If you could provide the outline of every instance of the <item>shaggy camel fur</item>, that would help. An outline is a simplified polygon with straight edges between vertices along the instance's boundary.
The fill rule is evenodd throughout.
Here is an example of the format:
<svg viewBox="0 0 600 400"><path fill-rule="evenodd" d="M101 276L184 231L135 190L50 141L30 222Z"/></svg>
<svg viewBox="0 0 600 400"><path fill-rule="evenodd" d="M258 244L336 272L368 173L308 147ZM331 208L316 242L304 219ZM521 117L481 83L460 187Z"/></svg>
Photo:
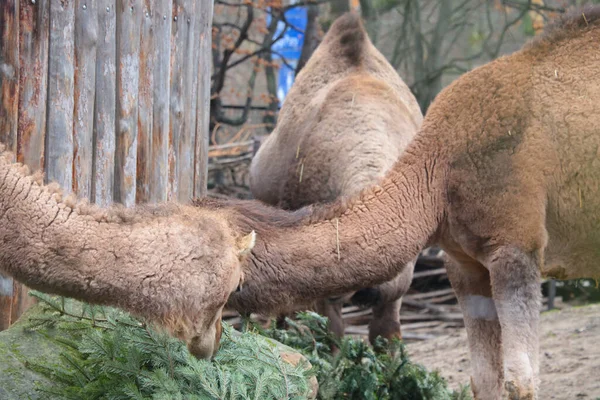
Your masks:
<svg viewBox="0 0 600 400"><path fill-rule="evenodd" d="M254 244L254 232L242 237L235 235L219 214L194 207L170 204L132 209L114 207L106 210L63 196L57 186L41 186L41 174L30 176L27 168L10 162L12 155L3 152L0 156L0 268L28 286L41 291L67 296L93 303L120 307L155 322L186 342L192 354L199 358L211 357L217 349L221 334L221 313L230 293L238 288L242 278L241 263Z"/></svg>
<svg viewBox="0 0 600 400"><path fill-rule="evenodd" d="M421 111L412 93L385 58L371 43L357 13L347 13L336 20L295 81L280 112L277 125L259 149L250 166L250 186L254 197L275 206L293 210L314 203L329 203L339 198L355 196L368 185L376 183L390 169L416 133L422 121ZM372 343L377 336L388 338L401 337L399 312L402 298L410 286L414 265L411 261L395 279L373 288L369 288L334 299L327 299L317 302L317 311L329 318L331 330L340 338L345 333L341 310L344 301L373 306L373 319L369 326L369 337Z"/></svg>
<svg viewBox="0 0 600 400"><path fill-rule="evenodd" d="M278 312L308 299L340 294L391 280L427 246L438 244L455 260L447 269L464 314L472 359L472 386L476 399L537 399L539 364L538 324L540 308L540 275L563 279L600 276L600 118L600 6L567 15L548 27L545 33L516 53L498 59L461 76L441 92L430 107L419 132L384 179L352 199L321 207L309 206L291 213L254 202L200 200L203 206L227 213L229 221L244 233L256 228L257 241L244 274L249 278L241 291L232 295L228 303L242 312Z"/></svg>

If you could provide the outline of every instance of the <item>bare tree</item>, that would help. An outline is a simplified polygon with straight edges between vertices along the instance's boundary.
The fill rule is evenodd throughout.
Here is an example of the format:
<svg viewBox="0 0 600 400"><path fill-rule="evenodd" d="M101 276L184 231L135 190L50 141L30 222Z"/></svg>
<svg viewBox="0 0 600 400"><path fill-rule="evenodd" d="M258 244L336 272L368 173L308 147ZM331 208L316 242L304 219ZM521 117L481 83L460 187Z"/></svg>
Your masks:
<svg viewBox="0 0 600 400"><path fill-rule="evenodd" d="M499 56L502 52L520 47L527 34L534 34L536 30L532 28L532 15L541 17L544 22L550 15L566 11L564 6L551 6L540 0L483 0L390 0L384 1L360 0L361 9L372 39L408 83L416 96L423 111L425 111L435 96L444 85L444 78L464 73L478 64L486 62ZM528 26L529 30L517 32L519 26Z"/></svg>
<svg viewBox="0 0 600 400"><path fill-rule="evenodd" d="M272 46L284 37L285 30L289 28L300 30L286 20L285 13L292 8L307 7L308 18L302 54L298 64L297 71L301 68L319 43L318 6L330 2L340 2L340 0L301 0L284 6L281 0L216 0L213 27L213 71L211 79L211 130L221 125L239 127L247 123L251 109L264 111L263 123L273 124L278 108L276 71L280 63L286 64L291 68L287 60L274 50ZM246 82L240 85L239 96L243 98L242 104L224 104L224 91L233 72L241 70L251 71ZM262 72L266 83L266 93L261 93L261 97L267 101L266 105L255 106L254 101L257 78ZM277 27L284 23L284 28L276 37ZM280 61L274 62L273 55L277 55ZM235 110L234 116L227 110Z"/></svg>

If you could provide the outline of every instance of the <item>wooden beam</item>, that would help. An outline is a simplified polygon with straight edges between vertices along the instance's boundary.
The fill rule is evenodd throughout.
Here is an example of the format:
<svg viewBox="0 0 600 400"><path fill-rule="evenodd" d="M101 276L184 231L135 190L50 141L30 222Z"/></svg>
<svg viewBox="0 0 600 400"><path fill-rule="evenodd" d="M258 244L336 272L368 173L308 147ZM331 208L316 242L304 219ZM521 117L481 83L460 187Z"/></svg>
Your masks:
<svg viewBox="0 0 600 400"><path fill-rule="evenodd" d="M212 33L213 1L209 1L199 2L199 9L197 12L199 28L198 50L199 54L198 61L199 65L198 72L198 87L196 121L195 148L195 158L194 197L205 197L207 190L208 166L208 159L210 104L210 79L211 57Z"/></svg>

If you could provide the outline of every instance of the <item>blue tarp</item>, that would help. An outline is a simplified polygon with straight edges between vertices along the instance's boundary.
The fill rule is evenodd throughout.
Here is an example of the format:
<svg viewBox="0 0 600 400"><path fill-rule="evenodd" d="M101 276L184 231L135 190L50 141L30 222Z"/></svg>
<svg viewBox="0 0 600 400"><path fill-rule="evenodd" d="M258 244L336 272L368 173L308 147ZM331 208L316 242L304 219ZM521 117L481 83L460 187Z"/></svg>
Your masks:
<svg viewBox="0 0 600 400"><path fill-rule="evenodd" d="M272 46L272 50L278 54L273 53L273 59L276 60L284 57L286 61L293 69L282 63L279 71L277 93L279 100L280 106L293 83L295 76L295 68L300 57L304 39L304 32L307 22L307 11L305 7L294 7L285 12L285 18L292 27L288 27L285 31L286 25L283 21L278 22L278 26L273 38L276 39L284 32L283 37ZM270 13L267 17L267 24L270 24Z"/></svg>

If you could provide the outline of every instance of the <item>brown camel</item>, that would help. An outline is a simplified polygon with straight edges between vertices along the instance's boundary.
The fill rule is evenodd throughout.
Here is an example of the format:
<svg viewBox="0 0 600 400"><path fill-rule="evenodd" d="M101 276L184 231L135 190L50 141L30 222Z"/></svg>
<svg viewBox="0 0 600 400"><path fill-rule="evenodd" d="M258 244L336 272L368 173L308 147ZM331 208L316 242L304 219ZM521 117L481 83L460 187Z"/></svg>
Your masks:
<svg viewBox="0 0 600 400"><path fill-rule="evenodd" d="M255 198L285 209L294 210L310 204L331 202L339 198L355 196L364 188L379 181L393 165L416 133L423 119L418 103L409 89L386 59L371 43L357 13L348 13L337 19L296 79L280 112L277 125L259 149L250 166L250 187ZM369 338L372 343L377 336L401 338L399 313L402 297L410 287L415 262L410 262L395 279L373 288L368 288L336 298L324 299L316 304L317 311L329 318L331 331L339 337L345 333L341 307L345 301L372 306L373 318L369 325Z"/></svg>
<svg viewBox="0 0 600 400"><path fill-rule="evenodd" d="M563 279L600 278L600 122L596 116L600 114L600 6L594 6L564 17L549 27L543 35L514 54L495 60L464 75L442 91L431 105L418 133L383 180L353 198L325 206L309 206L290 213L258 202L199 200L199 209L174 205L128 210L110 209L105 211L62 199L1 156L0 160L0 264L5 271L31 287L92 302L116 305L157 320L186 341L195 355L206 356L214 351L222 305L230 292L229 303L242 312L283 312L313 298L322 298L380 284L394 278L424 248L437 243L454 259L448 270L465 317L473 365L472 387L477 399L535 399L539 370L538 331L541 275ZM235 291L242 276L241 263L245 282L241 290ZM239 255L251 249L246 262Z"/></svg>
<svg viewBox="0 0 600 400"><path fill-rule="evenodd" d="M190 206L167 204L129 209L114 207L106 210L63 196L57 186L41 186L41 174L30 176L26 167L10 163L11 155L3 152L0 159L0 268L31 288L98 304L117 306L155 322L186 342L192 354L199 358L211 357L218 347L221 334L221 313L230 293L238 288L242 279L241 262L254 244L255 234L237 237L219 214Z"/></svg>
<svg viewBox="0 0 600 400"><path fill-rule="evenodd" d="M477 399L536 399L539 370L538 326L540 306L540 276L568 279L600 276L600 124L600 7L596 6L568 14L546 28L546 32L515 53L498 59L463 75L442 91L431 105L419 132L384 179L350 200L324 206L309 206L290 213L255 202L203 200L197 203L221 212L243 233L255 229L258 237L246 268L244 288L231 296L229 304L242 312L283 312L308 299L341 294L391 280L424 248L437 243L454 259L447 269L464 314L472 361L472 389ZM348 38L355 34L351 29L341 34Z"/></svg>

